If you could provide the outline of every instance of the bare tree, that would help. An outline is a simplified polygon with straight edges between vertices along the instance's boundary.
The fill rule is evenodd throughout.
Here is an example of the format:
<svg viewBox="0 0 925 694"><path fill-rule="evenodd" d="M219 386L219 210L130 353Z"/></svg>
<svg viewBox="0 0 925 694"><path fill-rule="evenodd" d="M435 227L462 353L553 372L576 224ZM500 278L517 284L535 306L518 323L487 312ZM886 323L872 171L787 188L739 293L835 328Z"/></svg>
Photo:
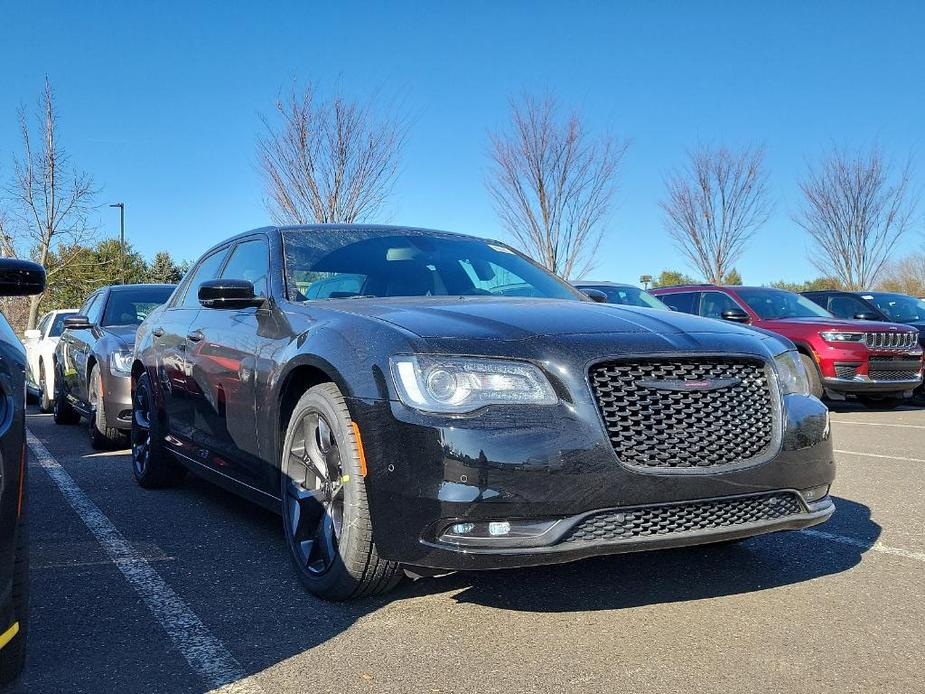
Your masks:
<svg viewBox="0 0 925 694"><path fill-rule="evenodd" d="M493 162L486 184L502 223L523 250L553 272L566 279L586 273L594 264L594 256L604 232L604 219L610 207L621 162L628 143L609 136L594 138L587 133L579 115L575 112L563 117L555 97L547 95L541 99L527 96L511 101L511 122L509 130L490 133L490 151Z"/></svg>
<svg viewBox="0 0 925 694"><path fill-rule="evenodd" d="M27 243L33 260L47 266L52 245L58 243L76 244L89 236L93 230L88 221L96 192L92 176L69 166L69 157L57 140L57 116L52 88L46 77L33 134L26 109L20 108L19 119L23 150L22 155L14 159L13 178L6 189L10 209L9 227L16 231L16 240ZM35 327L42 295L30 296L26 329ZM49 282L68 264L66 258L55 267L46 267ZM8 230L9 247L3 250L12 250L14 237Z"/></svg>
<svg viewBox="0 0 925 694"><path fill-rule="evenodd" d="M666 180L667 198L660 203L665 215L666 229L677 247L709 283L722 284L754 234L767 220L771 209L763 147L749 146L738 152L724 147L714 148L701 146L690 153L686 167L671 172Z"/></svg>
<svg viewBox="0 0 925 694"><path fill-rule="evenodd" d="M265 179L266 206L275 222L283 224L331 223L351 223L376 218L390 195L399 172L400 158L405 138L405 128L400 119L384 111L376 111L372 104L349 100L339 94L327 101L321 99L311 84L301 91L294 86L285 100L277 100L275 120L261 115L264 130L257 143L258 166Z"/></svg>
<svg viewBox="0 0 925 694"><path fill-rule="evenodd" d="M817 166L812 167L800 185L805 198L803 206L794 219L809 235L813 242L814 253L810 260L824 274L837 277L849 291L870 289L900 238L914 225L918 196L911 189L911 160L895 172L877 147L866 152L832 149Z"/></svg>
<svg viewBox="0 0 925 694"><path fill-rule="evenodd" d="M880 274L877 288L884 291L897 292L919 297L925 296L925 253L919 252L885 264Z"/></svg>

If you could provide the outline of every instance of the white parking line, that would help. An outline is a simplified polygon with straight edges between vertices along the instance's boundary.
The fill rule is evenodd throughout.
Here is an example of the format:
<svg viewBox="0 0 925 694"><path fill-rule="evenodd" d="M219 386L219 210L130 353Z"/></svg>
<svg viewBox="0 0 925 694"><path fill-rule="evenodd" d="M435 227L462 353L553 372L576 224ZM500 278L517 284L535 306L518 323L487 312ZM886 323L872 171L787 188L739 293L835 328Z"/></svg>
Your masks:
<svg viewBox="0 0 925 694"><path fill-rule="evenodd" d="M900 548L896 548L884 545L879 541L873 544L849 537L818 530L810 529L803 529L801 533L866 550L870 549L881 553L893 555L915 560L925 562L925 553L915 552Z"/></svg>
<svg viewBox="0 0 925 694"><path fill-rule="evenodd" d="M892 423L860 422L856 421L831 419L832 423L867 426L877 426L897 428L925 429L925 425L915 425Z"/></svg>
<svg viewBox="0 0 925 694"><path fill-rule="evenodd" d="M876 454L863 452L834 449L835 453L874 458L913 462L925 463L925 459L921 459L891 455Z"/></svg>
<svg viewBox="0 0 925 694"><path fill-rule="evenodd" d="M243 681L246 675L242 667L220 640L215 637L189 607L126 539L110 520L76 483L32 432L27 430L28 444L34 456L55 483L66 500L89 529L111 560L139 595L193 670L205 679L216 691L238 694L258 693L263 691L256 683Z"/></svg>

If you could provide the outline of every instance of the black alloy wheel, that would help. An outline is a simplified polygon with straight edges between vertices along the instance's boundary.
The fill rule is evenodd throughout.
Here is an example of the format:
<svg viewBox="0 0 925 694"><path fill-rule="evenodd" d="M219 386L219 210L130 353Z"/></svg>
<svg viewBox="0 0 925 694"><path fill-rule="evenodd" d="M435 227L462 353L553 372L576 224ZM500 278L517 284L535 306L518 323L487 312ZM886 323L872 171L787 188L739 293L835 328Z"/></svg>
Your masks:
<svg viewBox="0 0 925 694"><path fill-rule="evenodd" d="M172 486L182 481L186 471L171 455L164 447L164 435L156 411L149 377L146 372L139 377L134 390L132 424L130 435L133 477L142 488L156 488Z"/></svg>

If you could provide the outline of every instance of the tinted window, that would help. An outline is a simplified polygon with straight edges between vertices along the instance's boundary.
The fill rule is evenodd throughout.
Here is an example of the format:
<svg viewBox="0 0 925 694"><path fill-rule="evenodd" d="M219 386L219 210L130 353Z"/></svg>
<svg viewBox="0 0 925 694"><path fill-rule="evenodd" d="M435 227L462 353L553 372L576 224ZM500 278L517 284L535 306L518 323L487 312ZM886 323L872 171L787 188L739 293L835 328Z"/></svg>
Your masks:
<svg viewBox="0 0 925 694"><path fill-rule="evenodd" d="M168 300L173 291L173 287L132 287L111 290L102 323L103 326L122 325L140 325L150 312Z"/></svg>
<svg viewBox="0 0 925 694"><path fill-rule="evenodd" d="M873 309L863 301L852 295L833 295L828 297L827 308L832 314L839 318L852 319L858 314L863 312L870 313Z"/></svg>
<svg viewBox="0 0 925 694"><path fill-rule="evenodd" d="M311 293L320 297L357 296L417 297L424 296L497 296L554 298L580 300L581 295L564 282L505 246L473 239L416 230L348 229L320 232L309 230L288 231L283 233L287 284L291 301L305 300ZM319 282L333 280L344 275L352 276L344 289L317 289L312 286Z"/></svg>
<svg viewBox="0 0 925 694"><path fill-rule="evenodd" d="M226 266L221 275L224 279L241 279L249 281L254 285L256 296L268 296L268 277L269 251L265 239L256 239L239 243L234 249Z"/></svg>
<svg viewBox="0 0 925 694"><path fill-rule="evenodd" d="M72 314L68 313L58 313L56 316L50 328L49 337L60 337L64 329L64 320Z"/></svg>
<svg viewBox="0 0 925 694"><path fill-rule="evenodd" d="M735 310L741 311L742 309L731 297L724 293L712 291L708 291L703 293L700 304L700 315L709 318L721 319L724 311Z"/></svg>
<svg viewBox="0 0 925 694"><path fill-rule="evenodd" d="M185 295L179 305L185 307L199 307L198 294L199 287L204 281L216 278L226 255L228 249L223 249L204 259L191 273L189 281L186 285L185 290Z"/></svg>
<svg viewBox="0 0 925 694"><path fill-rule="evenodd" d="M890 293L873 293L864 297L871 301L893 321L902 322L915 322L925 320L925 301L907 295Z"/></svg>
<svg viewBox="0 0 925 694"><path fill-rule="evenodd" d="M607 297L607 302L613 304L634 306L664 310L669 309L662 301L642 289L631 286L622 286L602 285L580 284L579 289L593 289L604 293Z"/></svg>
<svg viewBox="0 0 925 694"><path fill-rule="evenodd" d="M793 292L768 288L737 288L737 293L760 318L767 320L795 318L833 317L830 313L807 298Z"/></svg>
<svg viewBox="0 0 925 694"><path fill-rule="evenodd" d="M679 293L664 294L657 296L660 300L674 310L686 313L697 313L696 309L698 294L697 292L683 292Z"/></svg>

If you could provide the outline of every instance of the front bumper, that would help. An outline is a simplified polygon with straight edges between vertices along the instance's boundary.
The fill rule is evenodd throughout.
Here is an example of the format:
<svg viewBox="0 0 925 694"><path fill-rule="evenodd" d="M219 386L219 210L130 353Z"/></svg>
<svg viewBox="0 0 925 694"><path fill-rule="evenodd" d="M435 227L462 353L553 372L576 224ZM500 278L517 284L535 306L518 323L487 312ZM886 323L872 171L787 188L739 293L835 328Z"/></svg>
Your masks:
<svg viewBox="0 0 925 694"><path fill-rule="evenodd" d="M800 396L784 396L781 447L769 460L751 466L669 474L633 469L618 460L592 400L541 408L506 408L484 412L475 418L443 418L414 412L395 402L351 400L347 404L362 433L368 468L366 487L380 556L408 565L440 570L493 569L565 562L592 556L721 541L775 531L807 527L825 521L835 509L830 498L804 499L800 491L828 487L835 476L827 410L817 399ZM446 529L460 523L488 524L493 521L524 525L554 522L553 528L538 537L473 545L447 539ZM736 507L786 497L788 505L771 513L725 512Z"/></svg>
<svg viewBox="0 0 925 694"><path fill-rule="evenodd" d="M848 343L837 345L827 343L826 349L819 353L823 384L829 397L843 400L845 395L894 393L911 396L912 392L922 384L923 374L922 350L917 345L914 349L896 350L869 349L862 343Z"/></svg>
<svg viewBox="0 0 925 694"><path fill-rule="evenodd" d="M127 430L131 429L132 415L131 377L114 374L110 372L102 374L103 388L102 404L105 417L108 426L116 429Z"/></svg>

